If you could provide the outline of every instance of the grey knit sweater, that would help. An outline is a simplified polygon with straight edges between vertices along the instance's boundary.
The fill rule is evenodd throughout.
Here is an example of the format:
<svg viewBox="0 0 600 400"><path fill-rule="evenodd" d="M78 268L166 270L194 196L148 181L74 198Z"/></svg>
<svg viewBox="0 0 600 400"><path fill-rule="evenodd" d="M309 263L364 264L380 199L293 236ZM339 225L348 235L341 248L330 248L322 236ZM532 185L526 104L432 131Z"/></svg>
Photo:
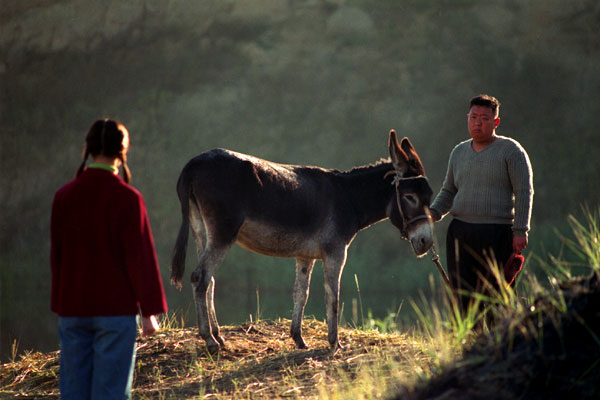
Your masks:
<svg viewBox="0 0 600 400"><path fill-rule="evenodd" d="M472 139L459 143L451 152L446 175L442 188L430 207L434 218L439 221L448 212L457 219L469 223L488 223L511 224L515 235L524 237L530 228L533 193L532 169L527 153L518 142L510 138L498 136L497 140L480 152L476 152L471 148Z"/></svg>

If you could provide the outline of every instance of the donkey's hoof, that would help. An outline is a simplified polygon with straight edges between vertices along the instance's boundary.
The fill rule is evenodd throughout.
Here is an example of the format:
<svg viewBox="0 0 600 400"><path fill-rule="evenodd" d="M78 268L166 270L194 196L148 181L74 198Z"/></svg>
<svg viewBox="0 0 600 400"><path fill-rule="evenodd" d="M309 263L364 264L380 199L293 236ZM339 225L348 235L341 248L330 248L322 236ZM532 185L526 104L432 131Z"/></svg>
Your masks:
<svg viewBox="0 0 600 400"><path fill-rule="evenodd" d="M304 350L304 349L308 349L308 347L304 341L302 339L300 342L296 342L296 348Z"/></svg>
<svg viewBox="0 0 600 400"><path fill-rule="evenodd" d="M292 334L292 339L294 340L297 349L307 349L308 347L305 342L302 336Z"/></svg>
<svg viewBox="0 0 600 400"><path fill-rule="evenodd" d="M212 337L204 338L205 342L206 348L207 353L214 355L218 353L221 347L221 345L211 336ZM224 343L223 346L224 348Z"/></svg>
<svg viewBox="0 0 600 400"><path fill-rule="evenodd" d="M215 335L215 337L219 345L222 349L225 349L226 347L225 341L223 337L219 335Z"/></svg>
<svg viewBox="0 0 600 400"><path fill-rule="evenodd" d="M206 344L206 349L209 354L214 355L218 354L220 349L220 345L215 342L216 343Z"/></svg>
<svg viewBox="0 0 600 400"><path fill-rule="evenodd" d="M334 342L336 343L330 345L330 349L331 355L335 355L337 353L341 350L343 350L343 346L338 342Z"/></svg>
<svg viewBox="0 0 600 400"><path fill-rule="evenodd" d="M301 329L296 328L295 330L293 326L290 332L291 337L295 343L297 349L307 349L308 347L305 342L303 338L301 333Z"/></svg>

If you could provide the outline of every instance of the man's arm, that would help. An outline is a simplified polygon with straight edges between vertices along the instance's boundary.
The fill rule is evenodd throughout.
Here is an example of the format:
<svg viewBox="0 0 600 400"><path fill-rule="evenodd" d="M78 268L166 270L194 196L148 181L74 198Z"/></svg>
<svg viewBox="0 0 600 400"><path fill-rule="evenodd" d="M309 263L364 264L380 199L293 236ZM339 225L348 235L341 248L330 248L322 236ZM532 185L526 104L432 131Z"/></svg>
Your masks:
<svg viewBox="0 0 600 400"><path fill-rule="evenodd" d="M528 243L527 233L530 228L530 222L532 210L533 196L533 174L532 169L528 155L523 148L519 146L517 150L508 158L508 171L512 186L515 198L515 213L513 227L513 250L518 253L522 252L526 247Z"/></svg>
<svg viewBox="0 0 600 400"><path fill-rule="evenodd" d="M442 187L432 203L430 207L431 213L434 220L438 221L442 219L444 215L448 213L452 206L455 195L456 195L457 189L455 185L453 172L452 161L454 149L449 159L445 178Z"/></svg>

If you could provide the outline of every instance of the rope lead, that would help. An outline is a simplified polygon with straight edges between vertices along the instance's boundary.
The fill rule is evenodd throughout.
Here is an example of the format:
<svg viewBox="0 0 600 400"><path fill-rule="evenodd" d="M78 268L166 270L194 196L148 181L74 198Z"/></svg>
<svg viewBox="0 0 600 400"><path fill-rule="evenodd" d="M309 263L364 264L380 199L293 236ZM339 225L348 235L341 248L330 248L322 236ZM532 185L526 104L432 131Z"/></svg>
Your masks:
<svg viewBox="0 0 600 400"><path fill-rule="evenodd" d="M447 286L451 289L450 282L447 274L443 268L440 261L440 258L435 249L435 245L433 245L430 249L432 260L436 266L442 277Z"/></svg>

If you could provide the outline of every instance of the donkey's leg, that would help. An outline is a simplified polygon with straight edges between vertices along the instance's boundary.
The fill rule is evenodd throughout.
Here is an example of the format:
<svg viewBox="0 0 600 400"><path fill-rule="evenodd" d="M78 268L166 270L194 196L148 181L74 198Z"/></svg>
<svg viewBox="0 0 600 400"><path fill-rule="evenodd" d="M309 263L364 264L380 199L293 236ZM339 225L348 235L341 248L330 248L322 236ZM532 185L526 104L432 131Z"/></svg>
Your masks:
<svg viewBox="0 0 600 400"><path fill-rule="evenodd" d="M202 257L206 253L207 235L205 221L199 208L195 202L190 202L190 225L192 230L196 245L199 262L199 264L196 270L206 270L206 261L209 257ZM207 299L208 314L209 322L213 336L221 346L225 346L223 340L219 334L219 328L214 311L214 277L211 277L209 286L206 293ZM203 327L208 319L204 318L204 314L201 309L204 307L195 300L198 324L201 336L206 339L206 335L202 333L205 329ZM202 298L206 297L199 291L198 285L199 283L192 278L192 287L195 299L196 294Z"/></svg>
<svg viewBox="0 0 600 400"><path fill-rule="evenodd" d="M296 344L297 348L304 349L307 347L302 337L302 323L305 307L309 294L310 281L315 261L314 259L307 259L297 258L296 263L296 275L293 294L293 309L291 329L291 335Z"/></svg>
<svg viewBox="0 0 600 400"><path fill-rule="evenodd" d="M218 342L223 349L225 347L225 343L223 339L220 334L220 326L219 326L214 305L214 300L215 280L213 275L210 283L207 294L208 296L207 300L208 306L208 310L211 323L211 331L214 337Z"/></svg>
<svg viewBox="0 0 600 400"><path fill-rule="evenodd" d="M198 205L194 201L190 200L190 204L189 208L190 212L190 225L196 245L198 258L204 251L206 243L206 229L205 222Z"/></svg>
<svg viewBox="0 0 600 400"><path fill-rule="evenodd" d="M191 275L191 280L196 308L198 322L199 334L206 342L207 348L210 353L216 353L219 349L219 344L212 333L211 322L208 306L208 289L212 281L214 273L223 260L229 247L216 249L212 248L208 245L201 257L198 265Z"/></svg>
<svg viewBox="0 0 600 400"><path fill-rule="evenodd" d="M328 324L328 340L333 352L337 351L341 347L338 340L338 311L340 283L341 275L345 264L347 251L347 246L337 249L326 255L323 261L324 265L324 282L327 322Z"/></svg>

